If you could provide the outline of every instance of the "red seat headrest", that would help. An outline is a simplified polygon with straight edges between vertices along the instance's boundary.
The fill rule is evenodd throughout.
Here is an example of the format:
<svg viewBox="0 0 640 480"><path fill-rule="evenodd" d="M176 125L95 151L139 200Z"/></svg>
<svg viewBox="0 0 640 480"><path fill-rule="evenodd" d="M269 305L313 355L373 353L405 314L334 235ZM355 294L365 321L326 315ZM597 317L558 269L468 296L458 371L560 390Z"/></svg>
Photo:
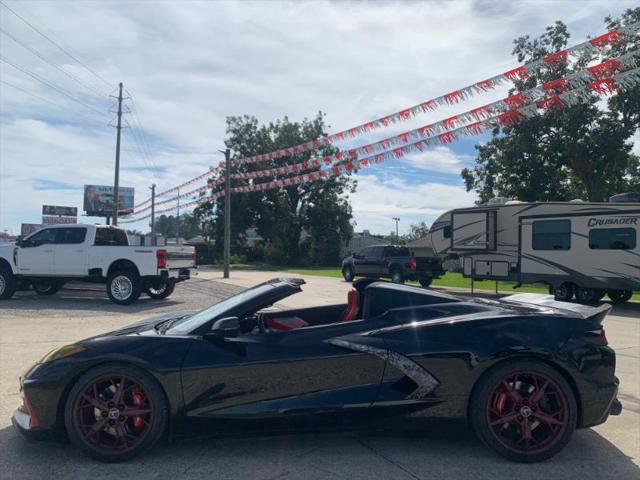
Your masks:
<svg viewBox="0 0 640 480"><path fill-rule="evenodd" d="M357 290L351 289L348 293L348 303L346 308L342 315L341 320L342 322L351 321L355 319L357 315L359 308L359 294Z"/></svg>

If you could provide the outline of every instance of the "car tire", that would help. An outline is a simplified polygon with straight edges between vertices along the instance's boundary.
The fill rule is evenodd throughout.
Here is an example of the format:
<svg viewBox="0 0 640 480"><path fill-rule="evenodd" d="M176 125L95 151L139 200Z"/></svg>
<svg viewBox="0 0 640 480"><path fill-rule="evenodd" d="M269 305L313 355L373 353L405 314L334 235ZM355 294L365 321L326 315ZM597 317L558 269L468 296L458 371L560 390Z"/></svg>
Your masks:
<svg viewBox="0 0 640 480"><path fill-rule="evenodd" d="M344 279L348 282L352 282L355 276L354 273L353 268L349 266L345 266L342 270L342 274Z"/></svg>
<svg viewBox="0 0 640 480"><path fill-rule="evenodd" d="M608 298L609 297L613 304L620 304L630 300L633 294L633 290L619 290L611 289L607 291Z"/></svg>
<svg viewBox="0 0 640 480"><path fill-rule="evenodd" d="M44 280L36 280L32 281L32 287L35 292L39 295L47 296L48 295L52 295L58 292L62 288L63 284L55 281L43 279Z"/></svg>
<svg viewBox="0 0 640 480"><path fill-rule="evenodd" d="M16 280L13 274L10 269L6 266L0 265L0 300L5 300L11 298L15 292L16 288Z"/></svg>
<svg viewBox="0 0 640 480"><path fill-rule="evenodd" d="M398 269L396 269L391 272L391 280L393 283L402 284L405 282L404 277L402 271Z"/></svg>
<svg viewBox="0 0 640 480"><path fill-rule="evenodd" d="M485 445L504 457L512 461L529 463L542 461L552 457L563 449L570 439L577 424L577 405L574 394L570 386L561 374L549 365L535 360L511 360L500 364L485 374L474 389L470 403L469 413L471 417L471 423L476 434ZM537 391L541 397L536 399Z"/></svg>
<svg viewBox="0 0 640 480"><path fill-rule="evenodd" d="M554 294L555 300L560 301L568 302L572 300L574 295L574 284L566 282L554 288Z"/></svg>
<svg viewBox="0 0 640 480"><path fill-rule="evenodd" d="M108 277L106 289L109 297L112 302L121 305L128 305L134 303L139 297L141 293L141 280L135 271L131 270L121 270L113 273Z"/></svg>
<svg viewBox="0 0 640 480"><path fill-rule="evenodd" d="M138 456L154 446L162 438L168 423L168 407L163 390L152 376L144 370L127 364L113 363L95 367L84 374L75 382L66 399L64 424L70 441L79 449L95 459L105 462L122 462Z"/></svg>
<svg viewBox="0 0 640 480"><path fill-rule="evenodd" d="M599 294L598 289L581 287L577 285L575 292L576 299L579 303L586 304L590 304L598 301L598 296Z"/></svg>
<svg viewBox="0 0 640 480"><path fill-rule="evenodd" d="M422 287L426 288L430 286L433 280L432 278L428 277L424 277L419 279L419 283Z"/></svg>
<svg viewBox="0 0 640 480"><path fill-rule="evenodd" d="M172 280L163 280L158 284L158 288L155 288L150 282L145 289L145 293L152 299L164 299L170 296L174 292L176 283Z"/></svg>

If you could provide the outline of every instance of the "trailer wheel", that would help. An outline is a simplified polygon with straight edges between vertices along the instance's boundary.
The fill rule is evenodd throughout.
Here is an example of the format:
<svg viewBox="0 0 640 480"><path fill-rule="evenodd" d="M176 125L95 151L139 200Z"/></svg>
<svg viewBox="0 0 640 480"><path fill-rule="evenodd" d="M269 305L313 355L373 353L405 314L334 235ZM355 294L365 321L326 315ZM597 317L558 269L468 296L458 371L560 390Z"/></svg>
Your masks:
<svg viewBox="0 0 640 480"><path fill-rule="evenodd" d="M559 301L563 301L567 302L572 300L574 293L574 285L569 282L565 282L560 285L554 289L554 293L555 299Z"/></svg>
<svg viewBox="0 0 640 480"><path fill-rule="evenodd" d="M627 301L631 298L633 294L633 290L619 290L609 289L607 293L613 304L618 304L623 303Z"/></svg>
<svg viewBox="0 0 640 480"><path fill-rule="evenodd" d="M599 293L598 289L591 288L587 288L578 286L575 290L576 299L579 303L586 304L597 302L599 298L598 297Z"/></svg>

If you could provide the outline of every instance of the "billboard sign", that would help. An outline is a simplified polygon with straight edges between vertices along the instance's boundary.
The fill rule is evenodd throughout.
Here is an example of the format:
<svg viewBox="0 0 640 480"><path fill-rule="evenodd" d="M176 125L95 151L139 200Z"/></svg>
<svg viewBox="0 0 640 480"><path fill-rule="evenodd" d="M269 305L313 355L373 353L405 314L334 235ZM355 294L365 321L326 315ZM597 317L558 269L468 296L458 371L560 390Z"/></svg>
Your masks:
<svg viewBox="0 0 640 480"><path fill-rule="evenodd" d="M77 224L77 217L68 217L50 216L42 215L42 223L45 225L71 224Z"/></svg>
<svg viewBox="0 0 640 480"><path fill-rule="evenodd" d="M42 228L44 226L40 224L22 223L21 226L21 234L24 238L25 237L29 235Z"/></svg>
<svg viewBox="0 0 640 480"><path fill-rule="evenodd" d="M58 206L48 205L42 205L42 216L60 216L77 217L77 207Z"/></svg>
<svg viewBox="0 0 640 480"><path fill-rule="evenodd" d="M104 217L111 216L114 204L113 201L114 191L113 186L89 185L84 185L84 197L83 208L86 214L90 216L97 216ZM126 187L119 187L119 214L128 214L133 212L134 200L134 188Z"/></svg>

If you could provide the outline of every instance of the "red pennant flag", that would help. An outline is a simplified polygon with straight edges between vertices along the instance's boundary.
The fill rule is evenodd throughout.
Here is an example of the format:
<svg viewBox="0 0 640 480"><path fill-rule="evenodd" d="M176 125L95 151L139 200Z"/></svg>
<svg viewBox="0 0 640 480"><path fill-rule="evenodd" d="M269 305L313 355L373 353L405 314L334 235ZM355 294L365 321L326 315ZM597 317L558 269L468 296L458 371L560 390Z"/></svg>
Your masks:
<svg viewBox="0 0 640 480"><path fill-rule="evenodd" d="M391 122L392 118L392 116L388 116L384 117L379 120L384 126L388 126Z"/></svg>
<svg viewBox="0 0 640 480"><path fill-rule="evenodd" d="M338 167L337 166L333 166L331 169L334 175L339 175L340 173L340 171Z"/></svg>
<svg viewBox="0 0 640 480"><path fill-rule="evenodd" d="M361 147L364 152L367 153L371 153L373 149L372 145L368 144Z"/></svg>
<svg viewBox="0 0 640 480"><path fill-rule="evenodd" d="M622 42L624 40L625 36L615 29L609 32L594 38L588 41L594 46L597 47L603 47L607 45L615 45Z"/></svg>
<svg viewBox="0 0 640 480"><path fill-rule="evenodd" d="M405 133L400 134L396 137L403 143L404 143L408 142L409 138L409 134L405 132Z"/></svg>
<svg viewBox="0 0 640 480"><path fill-rule="evenodd" d="M343 154L340 152L336 152L334 155L334 157L338 160L342 160L343 158Z"/></svg>
<svg viewBox="0 0 640 480"><path fill-rule="evenodd" d="M551 54L543 58L544 62L553 67L561 63L566 63L568 57L568 53L566 50L562 50Z"/></svg>
<svg viewBox="0 0 640 480"><path fill-rule="evenodd" d="M365 158L366 159L361 159L359 162L361 167L365 167L368 166L369 163L367 159Z"/></svg>
<svg viewBox="0 0 640 480"><path fill-rule="evenodd" d="M446 133L439 134L438 137L439 141L443 144L447 144L453 142L456 138L453 132L444 132Z"/></svg>
<svg viewBox="0 0 640 480"><path fill-rule="evenodd" d="M423 136L430 136L433 132L433 127L432 125L428 125L422 127L418 130L420 135Z"/></svg>
<svg viewBox="0 0 640 480"><path fill-rule="evenodd" d="M503 126L510 126L518 122L522 118L522 114L516 110L509 110L505 112L498 115L497 117L500 122Z"/></svg>
<svg viewBox="0 0 640 480"><path fill-rule="evenodd" d="M505 72L503 75L511 81L514 81L524 79L528 77L529 76L526 70L526 69L522 66Z"/></svg>
<svg viewBox="0 0 640 480"><path fill-rule="evenodd" d="M393 150L392 151L393 156L397 159L400 158L403 154L403 150L402 148L398 148Z"/></svg>
<svg viewBox="0 0 640 480"><path fill-rule="evenodd" d="M430 100L419 105L425 113L427 110L434 110L436 107L435 102L432 100Z"/></svg>
<svg viewBox="0 0 640 480"><path fill-rule="evenodd" d="M455 91L444 95L444 101L448 104L453 104L458 102L461 100L461 96L459 91Z"/></svg>
<svg viewBox="0 0 640 480"><path fill-rule="evenodd" d="M618 61L614 59L610 59L598 65L586 68L590 74L597 79L601 79L609 77L623 70L622 64Z"/></svg>
<svg viewBox="0 0 640 480"><path fill-rule="evenodd" d="M566 78L562 77L555 80L552 80L544 84L543 85L543 89L546 91L558 94L563 92L567 90L568 84Z"/></svg>
<svg viewBox="0 0 640 480"><path fill-rule="evenodd" d="M298 153L298 146L294 146L293 149L293 153L296 154Z"/></svg>
<svg viewBox="0 0 640 480"><path fill-rule="evenodd" d="M353 157L357 156L357 149L351 149L349 150L348 151L348 155L351 157Z"/></svg>
<svg viewBox="0 0 640 480"><path fill-rule="evenodd" d="M372 122L366 122L368 123L364 124L364 127L363 127L365 131L373 130L374 128L374 123Z"/></svg>
<svg viewBox="0 0 640 480"><path fill-rule="evenodd" d="M484 80L475 84L475 87L483 91L485 91L489 90L493 88L493 84L492 82L488 80Z"/></svg>
<svg viewBox="0 0 640 480"><path fill-rule="evenodd" d="M344 140L344 132L338 132L336 135L335 133L335 137L340 140Z"/></svg>
<svg viewBox="0 0 640 480"><path fill-rule="evenodd" d="M348 132L349 136L354 137L358 134L358 129L356 128L351 128Z"/></svg>
<svg viewBox="0 0 640 480"><path fill-rule="evenodd" d="M375 154L374 161L377 163L379 163L383 161L384 159L384 154L377 154L376 156Z"/></svg>
<svg viewBox="0 0 640 480"><path fill-rule="evenodd" d="M320 141L318 139L314 139L312 142L313 147L317 149L320 145Z"/></svg>
<svg viewBox="0 0 640 480"><path fill-rule="evenodd" d="M564 103L562 101L559 96L556 95L549 97L536 102L537 106L542 109L549 110L552 108L561 109L564 107Z"/></svg>
<svg viewBox="0 0 640 480"><path fill-rule="evenodd" d="M479 120L483 119L486 115L490 115L491 113L487 107L485 106L481 106L483 107L476 108L470 111L471 115L478 120Z"/></svg>
<svg viewBox="0 0 640 480"><path fill-rule="evenodd" d="M404 119L407 120L412 118L412 113L410 109L406 109L399 112L399 116Z"/></svg>
<svg viewBox="0 0 640 480"><path fill-rule="evenodd" d="M527 103L527 100L523 92L518 93L505 98L504 100L510 107L514 108L520 106L521 106Z"/></svg>
<svg viewBox="0 0 640 480"><path fill-rule="evenodd" d="M604 79L600 79L593 82L588 85L588 88L601 94L606 94L615 92L617 90L617 86L614 81L610 78L606 78Z"/></svg>
<svg viewBox="0 0 640 480"><path fill-rule="evenodd" d="M448 129L452 129L456 127L457 118L458 117L454 115L454 116L444 119L443 121L444 127Z"/></svg>
<svg viewBox="0 0 640 480"><path fill-rule="evenodd" d="M481 122L476 122L471 124L470 124L465 127L467 131L471 134L476 135L481 134L483 130Z"/></svg>
<svg viewBox="0 0 640 480"><path fill-rule="evenodd" d="M353 168L354 167L352 162L350 161L346 161L348 162L345 162L344 166L347 171L351 171Z"/></svg>

